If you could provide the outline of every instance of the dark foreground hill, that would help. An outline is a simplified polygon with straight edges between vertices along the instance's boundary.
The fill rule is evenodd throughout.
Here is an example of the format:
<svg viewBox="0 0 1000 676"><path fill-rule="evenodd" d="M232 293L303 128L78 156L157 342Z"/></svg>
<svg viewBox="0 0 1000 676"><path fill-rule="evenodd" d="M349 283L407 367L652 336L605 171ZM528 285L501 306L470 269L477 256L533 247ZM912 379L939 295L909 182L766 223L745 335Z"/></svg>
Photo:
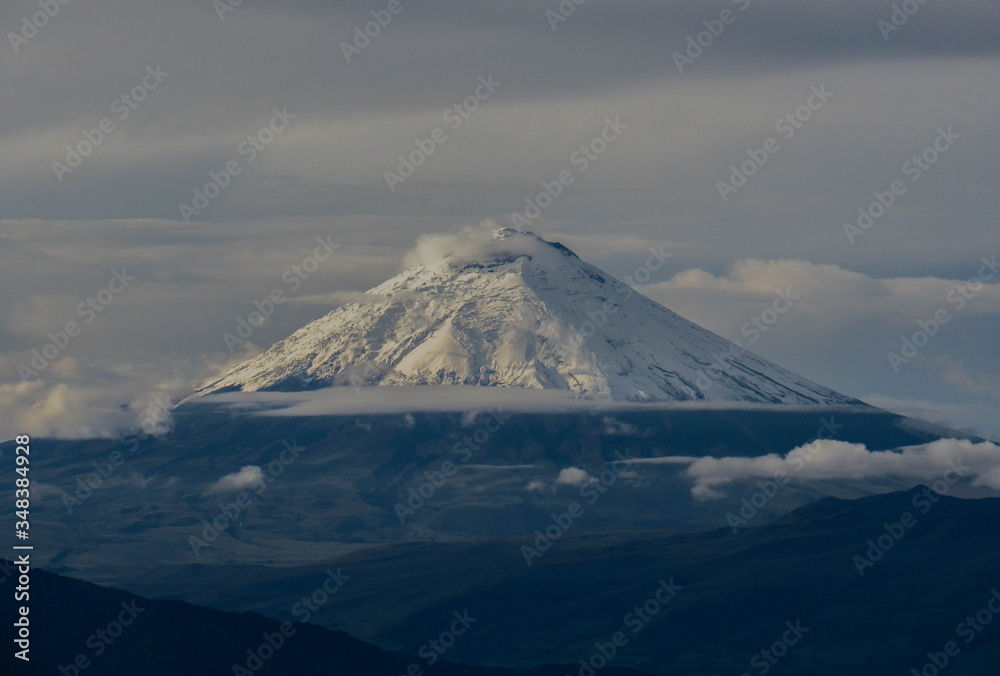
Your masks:
<svg viewBox="0 0 1000 676"><path fill-rule="evenodd" d="M339 632L304 623L285 623L254 613L226 613L175 601L158 601L39 570L31 572L30 613L31 645L28 664L12 657L8 619L15 617L12 598L17 575L7 577L1 584L5 642L1 673L46 676L248 676L387 676L398 674L437 676L562 676L570 667L548 666L521 672L445 663L438 658L432 666L421 656L389 653ZM643 676L641 672L618 668L607 668L609 676ZM11 561L0 560L0 570L11 571ZM440 637L439 631L428 629L427 639ZM474 622L466 630L477 629Z"/></svg>
<svg viewBox="0 0 1000 676"><path fill-rule="evenodd" d="M299 568L192 566L134 583L152 593L188 586L199 602L287 616L289 610L276 602L304 594L328 565L337 565L354 576L334 603L320 610L313 620L394 650L417 644L426 631L457 608L468 608L491 630L458 643L452 653L460 662L523 667L541 663L571 663L590 658L619 631L627 639L612 663L661 674L815 674L849 676L917 673L952 641L960 653L948 658L948 676L1000 674L1000 499L960 500L919 488L856 500L827 499L806 506L767 526L677 534L658 531L574 532L572 527L527 566L522 546L544 547L529 537L471 542L393 544L352 553L322 565Z"/></svg>
<svg viewBox="0 0 1000 676"><path fill-rule="evenodd" d="M681 464L635 464L633 477L614 485L594 503L582 501L582 487L557 484L557 476L572 465L598 475L621 454L634 457L785 454L835 422L836 439L864 443L873 450L923 443L948 434L875 409L647 410L513 415L492 426L495 412L267 417L224 406L194 405L176 410L176 425L169 435L106 441L33 440L32 542L37 566L152 598L174 599L229 612L255 611L266 616L178 615L180 605L163 605L164 623L121 654L122 665L145 664L145 673L234 673L232 667L277 620L301 620L295 601L314 592L330 569L352 576L333 600L312 612L308 621L401 654L414 654L466 608L478 621L447 653L448 660L487 667L532 668L542 664L593 664L559 673L585 676L612 652L612 665L665 675L769 673L842 675L910 673L956 641L946 675L995 674L1000 666L1000 628L987 604L1000 582L1000 500L938 499L906 492L849 500L815 500L825 495L853 497L900 487L894 480L789 484L734 533L723 525L755 485L732 483L725 500L696 503ZM113 610L123 598L103 606L86 594L39 582L38 603L39 649L48 635L61 642L36 653L57 668L85 649L88 637L115 618L88 614L91 607ZM246 487L251 503L233 512L237 493L215 491L221 477L239 474L248 464L267 469L272 480L262 493ZM448 460L460 466L402 525L394 508ZM303 626L303 665L322 662L349 637ZM548 547L531 533L548 529L573 500L587 509ZM81 674L121 673L119 662L95 662ZM221 533L195 548L190 542L219 520ZM961 622L986 612L968 644ZM963 483L950 487L949 496L975 496L975 488ZM374 663L388 676L411 663ZM880 537L892 541L885 552L868 553ZM79 487L96 472L103 476L85 493ZM526 565L524 546L541 553ZM908 511L916 520L912 526L898 526ZM0 590L5 617L11 594ZM875 564L858 570L858 555ZM537 480L545 490L527 490Z"/></svg>

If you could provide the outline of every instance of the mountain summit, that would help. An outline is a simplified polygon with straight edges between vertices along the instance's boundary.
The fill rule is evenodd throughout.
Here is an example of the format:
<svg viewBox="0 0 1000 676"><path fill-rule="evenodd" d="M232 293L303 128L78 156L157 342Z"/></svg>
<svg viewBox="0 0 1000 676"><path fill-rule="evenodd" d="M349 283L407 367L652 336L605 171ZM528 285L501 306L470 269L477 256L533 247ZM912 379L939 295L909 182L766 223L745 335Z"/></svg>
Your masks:
<svg viewBox="0 0 1000 676"><path fill-rule="evenodd" d="M424 261L367 292L369 300L345 304L204 386L198 394L228 391L293 391L341 385L466 385L567 390L589 398L635 401L719 401L800 404L862 404L758 357L735 344L688 321L588 263L560 243L546 241L531 233L507 228L436 252L433 238L422 240Z"/></svg>

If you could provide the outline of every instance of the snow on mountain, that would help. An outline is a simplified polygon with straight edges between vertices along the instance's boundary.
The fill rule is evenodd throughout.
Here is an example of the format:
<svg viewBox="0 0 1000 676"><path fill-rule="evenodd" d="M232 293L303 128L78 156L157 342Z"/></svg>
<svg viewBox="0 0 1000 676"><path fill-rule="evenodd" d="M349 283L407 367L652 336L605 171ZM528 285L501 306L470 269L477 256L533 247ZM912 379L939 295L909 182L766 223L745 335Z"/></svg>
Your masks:
<svg viewBox="0 0 1000 676"><path fill-rule="evenodd" d="M333 386L450 384L568 390L582 397L631 401L714 401L861 405L859 401L825 388L763 359L690 322L586 262L561 244L548 242L531 233L502 228L485 237L428 257L404 272L367 292L368 301L345 304L204 386L198 394L227 391L294 391Z"/></svg>

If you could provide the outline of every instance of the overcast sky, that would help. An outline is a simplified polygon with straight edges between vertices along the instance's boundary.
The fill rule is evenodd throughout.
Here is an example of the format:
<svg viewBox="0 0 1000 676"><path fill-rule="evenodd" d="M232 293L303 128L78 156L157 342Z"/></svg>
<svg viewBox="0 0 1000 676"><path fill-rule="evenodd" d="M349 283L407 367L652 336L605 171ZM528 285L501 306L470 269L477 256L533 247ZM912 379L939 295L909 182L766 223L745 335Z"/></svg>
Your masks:
<svg viewBox="0 0 1000 676"><path fill-rule="evenodd" d="M676 2L588 0L563 17L557 0L482 2L453 0L245 1L233 8L206 0L71 0L48 18L34 0L0 4L0 285L0 438L26 431L65 435L103 433L130 422L160 392L182 397L192 382L233 359L221 337L275 288L292 295L250 339L260 349L395 273L417 236L491 221L504 225L564 169L575 179L529 227L622 278L645 263L652 245L675 255L648 280L644 293L712 331L747 342L740 328L771 306L778 288L800 297L749 349L827 386L885 407L1000 438L1000 271L990 273L981 258L999 256L1000 170L1000 10L994 0L928 2L908 16L877 0L725 0ZM887 356L937 313L947 321L915 356L894 369ZM17 371L73 320L81 331L26 383ZM293 292L282 275L317 249L317 236L338 246ZM599 137L609 117L625 129L582 169L572 153ZM419 141L434 151L400 183L386 180ZM877 197L893 202L864 232L844 232ZM768 160L734 190L731 166L751 161L749 151ZM225 184L217 196L192 204L211 171ZM384 22L373 39L358 37L376 17ZM980 287L959 286L982 272L995 276Z"/></svg>

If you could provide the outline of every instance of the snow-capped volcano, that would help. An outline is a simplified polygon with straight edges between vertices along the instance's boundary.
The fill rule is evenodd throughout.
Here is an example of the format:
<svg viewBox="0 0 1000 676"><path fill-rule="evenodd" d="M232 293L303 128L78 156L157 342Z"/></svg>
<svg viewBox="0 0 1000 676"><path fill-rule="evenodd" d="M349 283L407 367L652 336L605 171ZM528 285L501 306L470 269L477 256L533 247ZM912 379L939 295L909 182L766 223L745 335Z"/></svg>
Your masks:
<svg viewBox="0 0 1000 676"><path fill-rule="evenodd" d="M586 398L640 401L678 401L701 400L803 404L858 404L862 403L798 376L690 322L586 262L561 244L548 242L531 233L501 228L481 241L454 248L433 262L422 262L367 292L369 300L343 305L204 386L199 392L280 390L291 391L342 385L467 385L568 390Z"/></svg>

